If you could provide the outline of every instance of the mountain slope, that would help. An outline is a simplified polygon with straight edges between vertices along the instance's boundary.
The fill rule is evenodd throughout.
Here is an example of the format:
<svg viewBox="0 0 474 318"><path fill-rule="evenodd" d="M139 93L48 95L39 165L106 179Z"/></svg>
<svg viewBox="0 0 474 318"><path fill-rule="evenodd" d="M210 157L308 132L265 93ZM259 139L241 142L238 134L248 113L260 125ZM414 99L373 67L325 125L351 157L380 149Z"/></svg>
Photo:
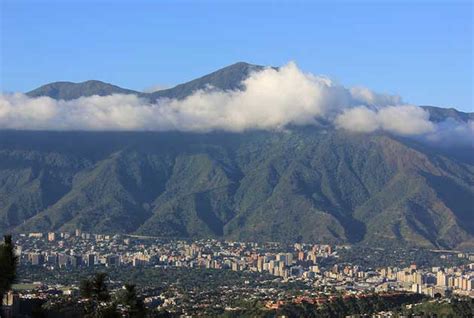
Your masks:
<svg viewBox="0 0 474 318"><path fill-rule="evenodd" d="M242 88L241 82L249 76L252 72L262 70L263 66L249 64L244 62L239 62L226 67L225 67L214 72L199 78L176 86L172 88L158 91L150 94L149 98L153 100L160 98L170 98L181 99L192 94L194 91L211 87L222 90L233 90Z"/></svg>
<svg viewBox="0 0 474 318"><path fill-rule="evenodd" d="M453 108L444 108L432 106L420 106L430 113L430 120L434 122L440 122L445 120L449 118L462 122L466 122L470 120L474 120L474 113L472 112L468 113L459 111Z"/></svg>
<svg viewBox="0 0 474 318"><path fill-rule="evenodd" d="M426 149L384 134L356 135L308 127L284 132L220 133L203 134L163 133L22 132L0 131L0 231L72 230L77 227L90 232L121 232L173 237L211 237L250 240L307 241L322 242L377 242L383 240L438 247L472 247L474 242L473 206L474 200L474 163L449 158L433 149ZM95 140L87 144L83 140Z"/></svg>

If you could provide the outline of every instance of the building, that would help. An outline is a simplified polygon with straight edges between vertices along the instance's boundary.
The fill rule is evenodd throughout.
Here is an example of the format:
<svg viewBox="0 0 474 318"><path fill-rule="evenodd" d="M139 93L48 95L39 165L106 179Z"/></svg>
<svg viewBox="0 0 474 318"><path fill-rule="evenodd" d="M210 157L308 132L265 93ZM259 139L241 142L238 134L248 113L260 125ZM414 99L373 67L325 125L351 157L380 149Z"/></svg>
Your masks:
<svg viewBox="0 0 474 318"><path fill-rule="evenodd" d="M438 271L437 274L436 278L436 282L437 286L446 287L447 287L448 282L447 277L443 271Z"/></svg>
<svg viewBox="0 0 474 318"><path fill-rule="evenodd" d="M63 254L58 254L58 266L61 268L65 267L69 267L70 265L70 259L69 255Z"/></svg>
<svg viewBox="0 0 474 318"><path fill-rule="evenodd" d="M44 255L43 255L39 253L29 253L28 255L29 261L31 264L36 266L43 265L44 261Z"/></svg>
<svg viewBox="0 0 474 318"><path fill-rule="evenodd" d="M82 266L82 256L80 255L75 255L70 257L71 262L71 266L75 268L78 267Z"/></svg>
<svg viewBox="0 0 474 318"><path fill-rule="evenodd" d="M86 265L90 267L90 266L94 266L96 264L97 260L96 254L88 254L86 258Z"/></svg>
<svg viewBox="0 0 474 318"><path fill-rule="evenodd" d="M55 241L56 237L56 234L53 232L49 232L48 235L48 241Z"/></svg>
<svg viewBox="0 0 474 318"><path fill-rule="evenodd" d="M116 255L108 255L106 258L106 265L109 266L119 266L120 264L120 256Z"/></svg>

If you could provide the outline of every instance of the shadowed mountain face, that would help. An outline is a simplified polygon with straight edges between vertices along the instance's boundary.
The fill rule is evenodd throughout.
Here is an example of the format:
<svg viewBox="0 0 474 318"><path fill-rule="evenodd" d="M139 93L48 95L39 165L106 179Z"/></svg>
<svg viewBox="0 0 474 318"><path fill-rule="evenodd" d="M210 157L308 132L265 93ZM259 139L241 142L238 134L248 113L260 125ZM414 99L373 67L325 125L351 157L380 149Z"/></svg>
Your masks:
<svg viewBox="0 0 474 318"><path fill-rule="evenodd" d="M91 232L136 233L157 236L198 238L209 237L249 240L335 242L366 242L374 244L394 242L424 246L474 248L474 161L471 150L466 148L440 148L383 133L365 134L351 134L328 127L295 127L281 132L259 131L242 133L112 132L48 132L0 131L0 232L66 230L78 228ZM209 75L171 89L146 95L151 99L159 97L183 98L196 90L211 85L220 89L238 89L242 79L259 66L238 63ZM426 107L436 122L449 118L465 121L473 116L451 109ZM41 91L43 95L65 99L94 94L92 89L81 92L76 86L74 94L62 89ZM110 94L122 89L105 83L111 92L94 88L104 94Z"/></svg>

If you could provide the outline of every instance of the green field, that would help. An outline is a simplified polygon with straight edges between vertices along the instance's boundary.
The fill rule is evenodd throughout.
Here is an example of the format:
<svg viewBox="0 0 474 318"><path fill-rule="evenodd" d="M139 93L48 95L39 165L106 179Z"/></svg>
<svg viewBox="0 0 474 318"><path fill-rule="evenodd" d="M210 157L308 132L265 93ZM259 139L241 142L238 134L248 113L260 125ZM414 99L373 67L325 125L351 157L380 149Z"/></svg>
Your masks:
<svg viewBox="0 0 474 318"><path fill-rule="evenodd" d="M19 284L14 284L12 285L12 289L17 291L22 290L30 290L35 288L39 286L39 284L25 283L21 283Z"/></svg>

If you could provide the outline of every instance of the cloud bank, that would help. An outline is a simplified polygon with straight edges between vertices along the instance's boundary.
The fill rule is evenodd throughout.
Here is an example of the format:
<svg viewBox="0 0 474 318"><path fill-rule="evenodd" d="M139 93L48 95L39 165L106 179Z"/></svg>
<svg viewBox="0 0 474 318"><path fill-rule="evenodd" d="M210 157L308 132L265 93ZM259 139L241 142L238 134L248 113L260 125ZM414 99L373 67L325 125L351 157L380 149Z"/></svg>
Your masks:
<svg viewBox="0 0 474 318"><path fill-rule="evenodd" d="M401 97L376 93L366 88L347 88L325 77L304 73L292 62L278 69L268 68L251 74L243 83L244 90L226 91L219 91L212 88L197 91L183 100L163 99L153 103L133 95L90 96L68 101L52 99L48 97L30 98L23 94L5 94L0 96L0 129L49 130L129 130L166 131L173 130L195 132L203 132L215 130L238 132L255 129L281 129L289 125L304 125L313 124L318 118L329 120L338 128L360 133L365 133L381 130L404 136L424 136L431 140L459 134L474 137L472 122L468 123L451 122L436 124L429 120L429 113L420 107L404 104Z"/></svg>
<svg viewBox="0 0 474 318"><path fill-rule="evenodd" d="M408 105L401 105L397 106L387 106L374 111L364 106L360 106L353 108L347 109L334 120L338 127L357 132L372 132L379 129L385 130L396 134L408 136L411 135L419 135L435 132L435 124L429 121L429 113L421 108L416 106Z"/></svg>

